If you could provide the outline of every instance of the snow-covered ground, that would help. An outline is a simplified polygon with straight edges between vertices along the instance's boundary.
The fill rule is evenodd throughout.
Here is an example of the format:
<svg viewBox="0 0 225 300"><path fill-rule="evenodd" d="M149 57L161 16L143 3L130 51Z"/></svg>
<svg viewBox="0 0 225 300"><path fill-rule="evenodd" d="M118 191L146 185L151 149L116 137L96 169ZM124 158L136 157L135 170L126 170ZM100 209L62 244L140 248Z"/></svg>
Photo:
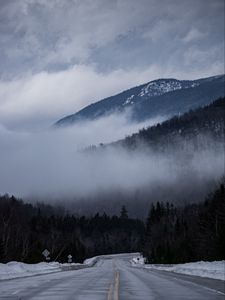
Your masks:
<svg viewBox="0 0 225 300"><path fill-rule="evenodd" d="M144 265L145 263L145 258L143 256L139 255L135 257L134 257L131 262L133 266L134 265L135 267L136 264L140 265Z"/></svg>
<svg viewBox="0 0 225 300"><path fill-rule="evenodd" d="M90 267L94 265L94 263L95 265L99 258L98 256L95 257L89 258L84 261L84 265L86 265Z"/></svg>
<svg viewBox="0 0 225 300"><path fill-rule="evenodd" d="M212 262L202 261L190 263L165 265L161 264L144 264L144 258L140 256L139 259L136 257L132 259L132 265L136 267L142 267L142 268L158 270L167 271L184 274L190 275L210 278L215 279L225 280L225 261L214 261Z"/></svg>
<svg viewBox="0 0 225 300"><path fill-rule="evenodd" d="M51 263L43 262L35 264L28 264L20 262L13 261L5 264L1 263L0 264L0 280L5 279L9 279L13 278L30 276L55 272L59 272L63 270L64 268L69 266L70 267L78 266L81 264L74 264L76 263L68 264L61 264L57 262L49 262Z"/></svg>

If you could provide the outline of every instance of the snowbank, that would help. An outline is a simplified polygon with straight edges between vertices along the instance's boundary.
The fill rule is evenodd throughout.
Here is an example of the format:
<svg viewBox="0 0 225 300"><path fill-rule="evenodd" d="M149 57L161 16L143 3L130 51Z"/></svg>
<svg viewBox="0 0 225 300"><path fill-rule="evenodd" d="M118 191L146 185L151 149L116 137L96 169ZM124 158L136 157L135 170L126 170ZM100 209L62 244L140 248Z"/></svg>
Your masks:
<svg viewBox="0 0 225 300"><path fill-rule="evenodd" d="M34 275L39 274L61 271L61 268L59 263L55 262L51 262L49 263L43 262L35 264L28 264L20 262L13 261L5 264L1 263L0 264L0 279L7 279L21 277Z"/></svg>
<svg viewBox="0 0 225 300"><path fill-rule="evenodd" d="M166 271L190 275L204 277L216 279L225 280L225 261L217 261L209 262L203 261L191 263L179 264L168 265L158 264L149 264L143 265L143 263L139 263L133 259L132 261L132 265L135 266L143 267L147 269L152 269Z"/></svg>
<svg viewBox="0 0 225 300"><path fill-rule="evenodd" d="M43 262L35 264L28 264L20 262L13 261L5 264L1 263L0 264L0 280L5 279L10 279L14 278L30 276L49 273L55 272L59 272L65 270L78 268L83 265L74 263L70 264L61 264L57 262Z"/></svg>
<svg viewBox="0 0 225 300"><path fill-rule="evenodd" d="M84 265L86 265L90 267L95 265L99 259L99 257L97 256L95 257L94 257L87 259L84 261Z"/></svg>
<svg viewBox="0 0 225 300"><path fill-rule="evenodd" d="M132 263L133 265L137 264L140 265L144 265L145 263L145 258L144 257L140 255L141 256L139 256L132 258L131 264Z"/></svg>

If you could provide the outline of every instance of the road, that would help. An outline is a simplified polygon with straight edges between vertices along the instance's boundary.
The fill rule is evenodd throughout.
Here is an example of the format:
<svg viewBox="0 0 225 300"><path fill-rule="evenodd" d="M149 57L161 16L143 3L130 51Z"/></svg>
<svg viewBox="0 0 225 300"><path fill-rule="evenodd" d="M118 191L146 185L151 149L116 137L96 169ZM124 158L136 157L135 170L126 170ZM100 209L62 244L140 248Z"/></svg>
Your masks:
<svg viewBox="0 0 225 300"><path fill-rule="evenodd" d="M140 268L133 268L129 262L132 256L127 255L120 255L104 257L93 267L77 270L67 271L30 277L7 280L0 281L0 299L19 299L23 300L27 299L38 300L98 300L159 300L163 299L170 300L189 300L208 300L225 299L224 288L224 283L219 280L214 280L184 275L174 274L167 272L152 271Z"/></svg>

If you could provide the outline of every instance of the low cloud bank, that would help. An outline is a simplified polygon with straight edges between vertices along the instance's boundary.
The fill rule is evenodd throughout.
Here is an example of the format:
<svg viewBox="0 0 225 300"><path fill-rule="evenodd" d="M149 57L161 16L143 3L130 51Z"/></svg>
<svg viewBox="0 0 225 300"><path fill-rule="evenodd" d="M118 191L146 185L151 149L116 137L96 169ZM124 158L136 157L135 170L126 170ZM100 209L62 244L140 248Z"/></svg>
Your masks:
<svg viewBox="0 0 225 300"><path fill-rule="evenodd" d="M223 146L212 141L212 147L189 152L192 147L188 147L188 151L178 155L176 148L170 153L164 154L154 152L144 146L135 151L126 150L120 147L109 147L95 151L82 151L82 149L92 144L107 143L122 138L144 126L150 125L162 121L162 117L140 124L130 124L125 115L114 115L92 122L78 124L72 127L56 129L52 129L48 131L35 133L29 132L12 132L0 126L0 138L1 142L0 155L0 194L11 193L17 196L46 200L57 199L62 202L68 200L68 203L88 204L89 207L98 200L107 207L112 207L117 200L121 205L121 199L135 203L142 200L148 202L158 200L168 201L181 199L191 202L208 192L211 186L220 179L223 174Z"/></svg>

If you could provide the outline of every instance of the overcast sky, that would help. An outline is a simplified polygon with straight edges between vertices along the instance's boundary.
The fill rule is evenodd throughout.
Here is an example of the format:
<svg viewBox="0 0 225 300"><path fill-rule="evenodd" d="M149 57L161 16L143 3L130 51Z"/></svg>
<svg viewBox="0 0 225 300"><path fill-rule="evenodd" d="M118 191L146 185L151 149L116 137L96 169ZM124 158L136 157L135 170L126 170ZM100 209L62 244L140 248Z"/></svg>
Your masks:
<svg viewBox="0 0 225 300"><path fill-rule="evenodd" d="M130 87L161 77L172 77L190 79L215 75L224 73L224 0L90 0L0 0L0 125L9 129L28 128L43 128L50 125L62 116L73 113L88 104L121 91Z"/></svg>

